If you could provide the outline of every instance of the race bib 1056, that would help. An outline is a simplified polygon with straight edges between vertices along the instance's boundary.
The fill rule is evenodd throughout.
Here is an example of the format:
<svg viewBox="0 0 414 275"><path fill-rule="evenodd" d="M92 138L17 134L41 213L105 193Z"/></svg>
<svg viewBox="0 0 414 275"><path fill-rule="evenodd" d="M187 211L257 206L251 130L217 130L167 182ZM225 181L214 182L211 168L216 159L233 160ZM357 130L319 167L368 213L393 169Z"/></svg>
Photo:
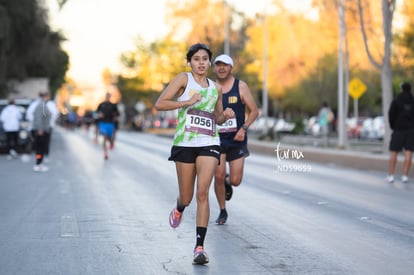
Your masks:
<svg viewBox="0 0 414 275"><path fill-rule="evenodd" d="M214 119L213 114L205 111L191 109L187 111L186 119L185 130L191 132L196 132L207 135L214 136L215 134L215 127L216 127Z"/></svg>

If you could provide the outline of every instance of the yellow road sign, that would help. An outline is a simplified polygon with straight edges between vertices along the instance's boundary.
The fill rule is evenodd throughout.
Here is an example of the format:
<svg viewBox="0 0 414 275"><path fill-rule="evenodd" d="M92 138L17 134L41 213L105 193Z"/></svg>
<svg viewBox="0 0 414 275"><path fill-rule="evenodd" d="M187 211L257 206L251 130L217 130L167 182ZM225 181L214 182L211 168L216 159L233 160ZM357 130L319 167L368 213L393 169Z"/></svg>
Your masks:
<svg viewBox="0 0 414 275"><path fill-rule="evenodd" d="M353 78L349 83L349 95L355 99L357 99L361 97L365 92L367 88L365 84L358 78Z"/></svg>

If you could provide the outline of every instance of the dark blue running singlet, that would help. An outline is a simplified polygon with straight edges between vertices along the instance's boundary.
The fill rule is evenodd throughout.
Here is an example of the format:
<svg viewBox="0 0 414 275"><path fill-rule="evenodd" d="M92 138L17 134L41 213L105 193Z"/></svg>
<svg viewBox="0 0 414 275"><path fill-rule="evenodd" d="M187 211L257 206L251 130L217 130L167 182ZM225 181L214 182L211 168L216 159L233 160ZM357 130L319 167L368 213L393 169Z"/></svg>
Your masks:
<svg viewBox="0 0 414 275"><path fill-rule="evenodd" d="M235 78L233 85L231 89L228 93L223 93L222 97L223 107L224 111L227 107L232 108L236 115L237 127L237 131L245 123L245 105L242 101L240 96L239 87L239 80ZM243 142L235 141L233 139L237 132L236 130L235 132L220 133L221 146L232 147L237 147L244 144L247 144L247 134Z"/></svg>

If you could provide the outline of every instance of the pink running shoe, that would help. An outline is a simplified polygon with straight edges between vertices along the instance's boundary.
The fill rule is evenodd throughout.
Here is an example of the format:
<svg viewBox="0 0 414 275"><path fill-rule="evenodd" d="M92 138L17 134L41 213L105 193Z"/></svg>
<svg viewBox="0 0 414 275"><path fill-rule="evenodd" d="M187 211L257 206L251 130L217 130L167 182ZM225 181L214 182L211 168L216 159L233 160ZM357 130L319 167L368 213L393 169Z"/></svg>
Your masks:
<svg viewBox="0 0 414 275"><path fill-rule="evenodd" d="M207 254L203 248L203 246L197 246L194 250L194 257L193 264L202 265L207 264L209 261L208 255Z"/></svg>
<svg viewBox="0 0 414 275"><path fill-rule="evenodd" d="M169 223L172 228L176 228L180 225L182 218L182 213L181 213L175 208L170 212L169 219Z"/></svg>

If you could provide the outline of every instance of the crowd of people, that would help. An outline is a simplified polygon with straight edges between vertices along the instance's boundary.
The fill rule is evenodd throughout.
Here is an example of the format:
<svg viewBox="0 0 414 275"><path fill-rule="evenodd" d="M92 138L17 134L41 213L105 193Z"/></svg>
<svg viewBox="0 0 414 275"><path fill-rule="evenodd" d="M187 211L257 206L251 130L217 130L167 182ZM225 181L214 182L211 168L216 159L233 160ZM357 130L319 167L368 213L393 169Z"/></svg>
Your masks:
<svg viewBox="0 0 414 275"><path fill-rule="evenodd" d="M35 154L35 164L33 167L33 171L38 172L45 172L50 169L44 163L49 161L50 148L52 131L56 124L59 113L55 103L51 100L49 91L40 91L38 99L32 101L25 112L25 113L16 105L14 100L10 99L8 105L3 110L0 116L4 131L6 132L7 144L7 151L9 155L9 159L17 158L18 156L17 148L18 142L18 135L21 123L23 120L27 120L30 126L30 130L33 147Z"/></svg>
<svg viewBox="0 0 414 275"><path fill-rule="evenodd" d="M59 119L62 119L56 104L51 98L50 91L40 91L37 99L33 100L24 112L20 107L16 105L14 99L10 99L7 106L3 109L0 115L0 120L6 136L8 159L15 159L20 156L17 149L18 141L18 134L23 120L27 121L29 125L32 143L31 149L34 153L35 159L35 163L33 167L33 171L38 172L46 172L50 169L46 164L49 160L52 133ZM100 135L103 137L103 143L104 159L108 160L108 150L112 150L114 146L115 135L118 128L119 112L116 104L110 102L111 94L106 92L106 99L100 103L96 111L97 116L91 119L90 124L95 124L95 141L97 142ZM63 127L73 128L67 125L68 121L64 120ZM76 125L74 121L71 125Z"/></svg>

